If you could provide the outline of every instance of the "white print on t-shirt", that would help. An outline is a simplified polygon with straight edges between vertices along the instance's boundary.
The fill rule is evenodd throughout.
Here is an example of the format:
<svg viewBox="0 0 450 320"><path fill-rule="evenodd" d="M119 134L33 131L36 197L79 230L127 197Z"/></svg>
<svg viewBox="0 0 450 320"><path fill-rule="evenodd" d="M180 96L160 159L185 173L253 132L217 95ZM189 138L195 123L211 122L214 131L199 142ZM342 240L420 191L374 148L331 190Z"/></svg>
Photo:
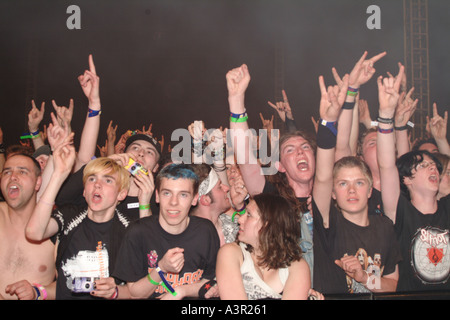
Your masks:
<svg viewBox="0 0 450 320"><path fill-rule="evenodd" d="M433 227L420 228L411 241L411 263L415 271L417 277L425 284L438 284L447 282L449 277L450 271L449 231Z"/></svg>
<svg viewBox="0 0 450 320"><path fill-rule="evenodd" d="M381 279L383 272L384 266L383 268L382 263L381 254L375 253L373 257L368 255L365 249L359 248L355 255L360 263L363 269L368 274L368 278L367 287L363 286L366 285L356 281L348 275L346 277L348 289L348 293L368 293L372 289L380 289L381 285ZM347 254L343 255L347 257Z"/></svg>
<svg viewBox="0 0 450 320"><path fill-rule="evenodd" d="M62 269L67 279L67 288L72 291L73 287L73 280L76 278L92 278L92 279L109 277L109 261L108 252L104 245L103 246L100 241L96 251L83 250L78 252L76 256L68 260L62 264Z"/></svg>

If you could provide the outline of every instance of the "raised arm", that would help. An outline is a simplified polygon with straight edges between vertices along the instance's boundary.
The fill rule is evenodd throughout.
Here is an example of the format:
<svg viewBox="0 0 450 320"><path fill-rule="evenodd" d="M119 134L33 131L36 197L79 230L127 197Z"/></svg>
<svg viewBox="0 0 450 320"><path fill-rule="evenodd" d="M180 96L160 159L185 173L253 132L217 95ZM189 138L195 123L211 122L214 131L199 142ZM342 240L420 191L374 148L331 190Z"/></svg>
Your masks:
<svg viewBox="0 0 450 320"><path fill-rule="evenodd" d="M436 102L433 105L433 116L430 120L427 115L427 121L429 124L430 130L432 135L435 140L439 150L439 152L450 156L450 147L446 137L447 133L448 111L444 111L444 118L438 114Z"/></svg>
<svg viewBox="0 0 450 320"><path fill-rule="evenodd" d="M92 55L89 55L89 70L86 70L83 75L79 75L78 79L84 93L88 99L89 104L88 111L80 140L80 145L75 166L75 171L76 171L91 160L96 151L97 141L100 125L100 119L101 107L99 91L99 85L100 79L97 74Z"/></svg>
<svg viewBox="0 0 450 320"><path fill-rule="evenodd" d="M39 126L43 119L45 111L45 102L42 102L41 107L40 109L37 108L35 104L34 100L31 101L32 104L32 108L28 114L28 127L33 144L35 150L44 145L44 140L42 136L39 131Z"/></svg>
<svg viewBox="0 0 450 320"><path fill-rule="evenodd" d="M329 215L333 183L333 170L335 159L336 135L336 122L340 114L347 90L347 86L329 86L327 90L324 81L323 76L319 76L319 84L321 93L320 108L320 117L317 136L316 172L314 181L313 196L314 200L322 216L324 227L328 229L329 223Z"/></svg>
<svg viewBox="0 0 450 320"><path fill-rule="evenodd" d="M377 79L379 103L379 109L377 141L377 157L380 170L380 181L383 206L385 214L395 223L397 205L400 194L400 184L398 171L396 165L396 150L394 128L394 120L395 112L399 98L399 91L404 70L403 66L401 66L397 77L384 78L381 76Z"/></svg>
<svg viewBox="0 0 450 320"><path fill-rule="evenodd" d="M262 192L265 184L265 178L261 171L261 167L249 150L249 145L252 139L245 135L249 132L249 127L245 117L246 113L245 104L245 94L251 79L247 65L244 64L239 67L231 70L226 75L230 113L236 116L230 118L230 132L231 140L243 178L250 194L257 194ZM246 121L237 120L238 115L242 115L242 119ZM243 145L243 149L238 147Z"/></svg>
<svg viewBox="0 0 450 320"><path fill-rule="evenodd" d="M408 122L415 110L419 99L414 100L410 97L415 89L412 87L408 93L403 92L400 94L398 103L395 114L395 131L397 154L397 158L404 154L410 151L409 139L408 134Z"/></svg>
<svg viewBox="0 0 450 320"><path fill-rule="evenodd" d="M367 52L366 50L354 66L348 77L347 93L338 124L338 133L336 147L336 160L346 156L352 155L352 148L350 144L351 133L353 121L353 113L356 101L356 97L359 91L361 86L368 82L373 76L376 71L374 67L375 63L385 56L385 52L379 54L367 60ZM340 88L343 84L335 68L332 69L335 80Z"/></svg>
<svg viewBox="0 0 450 320"><path fill-rule="evenodd" d="M272 103L273 102L268 101L269 106L270 106L276 110L280 118L285 124L286 127L289 132L294 132L298 130L297 126L295 122L289 102L285 90L282 90L283 101L276 102L276 104Z"/></svg>
<svg viewBox="0 0 450 320"><path fill-rule="evenodd" d="M73 146L73 132L53 152L53 158L54 170L50 180L45 190L40 199L37 203L31 216L26 228L26 236L30 239L38 241L48 238L54 235L58 232L58 226L56 220L51 218L52 211L56 196L61 186L71 171L75 161L75 149Z"/></svg>
<svg viewBox="0 0 450 320"><path fill-rule="evenodd" d="M108 156L114 154L115 152L114 148L116 140L116 134L118 126L117 124L115 127L112 125L113 121L111 120L108 126L107 131L107 138L105 146L106 146L106 155Z"/></svg>

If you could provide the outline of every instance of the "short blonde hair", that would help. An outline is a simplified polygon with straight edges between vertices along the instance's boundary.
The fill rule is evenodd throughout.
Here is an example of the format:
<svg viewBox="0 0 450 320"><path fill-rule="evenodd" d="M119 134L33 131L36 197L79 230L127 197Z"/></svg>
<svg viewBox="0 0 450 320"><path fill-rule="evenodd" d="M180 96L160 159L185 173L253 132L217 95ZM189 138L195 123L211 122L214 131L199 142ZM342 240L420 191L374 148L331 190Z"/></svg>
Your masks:
<svg viewBox="0 0 450 320"><path fill-rule="evenodd" d="M343 168L359 168L362 173L366 178L368 181L370 188L374 187L373 186L373 178L370 169L366 163L361 159L358 157L352 156L348 156L342 158L336 162L333 168L333 179L335 179L339 171Z"/></svg>
<svg viewBox="0 0 450 320"><path fill-rule="evenodd" d="M127 170L112 159L105 157L99 157L89 162L86 166L83 171L83 185L85 185L88 177L98 173L102 171L107 170L112 174L117 174L118 177L117 182L118 187L119 185L119 190L128 190L130 185L130 174Z"/></svg>

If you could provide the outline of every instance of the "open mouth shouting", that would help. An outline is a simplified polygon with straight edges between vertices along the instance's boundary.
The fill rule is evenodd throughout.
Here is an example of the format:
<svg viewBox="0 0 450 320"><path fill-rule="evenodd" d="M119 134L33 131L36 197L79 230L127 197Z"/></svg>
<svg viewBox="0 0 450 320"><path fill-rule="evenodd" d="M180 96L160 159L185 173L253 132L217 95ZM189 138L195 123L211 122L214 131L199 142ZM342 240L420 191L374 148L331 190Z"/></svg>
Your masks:
<svg viewBox="0 0 450 320"><path fill-rule="evenodd" d="M13 199L18 197L20 193L20 187L14 184L10 184L12 185L8 186L8 196Z"/></svg>
<svg viewBox="0 0 450 320"><path fill-rule="evenodd" d="M307 161L304 159L302 159L297 162L297 168L301 171L307 171L309 169L309 165Z"/></svg>

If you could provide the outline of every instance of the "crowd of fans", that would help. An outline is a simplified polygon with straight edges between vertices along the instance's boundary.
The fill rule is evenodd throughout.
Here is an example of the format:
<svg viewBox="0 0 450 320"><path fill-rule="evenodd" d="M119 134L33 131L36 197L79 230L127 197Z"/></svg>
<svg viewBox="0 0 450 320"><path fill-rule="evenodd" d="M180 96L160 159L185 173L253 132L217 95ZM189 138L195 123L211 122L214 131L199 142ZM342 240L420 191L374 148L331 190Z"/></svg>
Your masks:
<svg viewBox="0 0 450 320"><path fill-rule="evenodd" d="M448 113L439 116L436 104L427 120L427 136L411 142L412 119L418 100L413 98L415 89L407 86L404 66L399 63L397 76L377 77L378 115L373 119L361 88L376 75L375 63L385 56L384 52L369 58L366 51L348 72L341 76L333 67L334 84L327 86L323 75L317 79L321 94L317 99L319 120L312 119L316 132L308 133L296 124L287 96L283 90L283 101L268 103L282 120L284 128L274 128L273 121L261 117L263 130L255 137L249 125L244 96L251 79L249 68L244 64L226 73L230 117L228 129L207 130L202 120L186 125L191 141L189 161L177 161L173 147L153 135L151 127L125 131L118 140L117 125L111 120L106 130L107 140L101 147L98 141L101 114L100 79L91 54L88 69L77 78L90 106L82 130L74 130L71 123L73 113L78 111L71 100L68 108L52 102L51 124L43 124L45 102L38 108L32 100L28 118L29 134L22 136L19 144L5 147L0 130L1 201L0 206L0 299L46 300L59 299L213 299L229 300L288 299L292 300L323 299L332 294L355 294L373 292L444 292L450 289L449 231L450 227L449 166L450 147L446 137ZM267 142L276 151L269 159L261 149ZM74 134L80 135L79 148L74 147ZM276 169L274 174L266 174L268 166Z"/></svg>

